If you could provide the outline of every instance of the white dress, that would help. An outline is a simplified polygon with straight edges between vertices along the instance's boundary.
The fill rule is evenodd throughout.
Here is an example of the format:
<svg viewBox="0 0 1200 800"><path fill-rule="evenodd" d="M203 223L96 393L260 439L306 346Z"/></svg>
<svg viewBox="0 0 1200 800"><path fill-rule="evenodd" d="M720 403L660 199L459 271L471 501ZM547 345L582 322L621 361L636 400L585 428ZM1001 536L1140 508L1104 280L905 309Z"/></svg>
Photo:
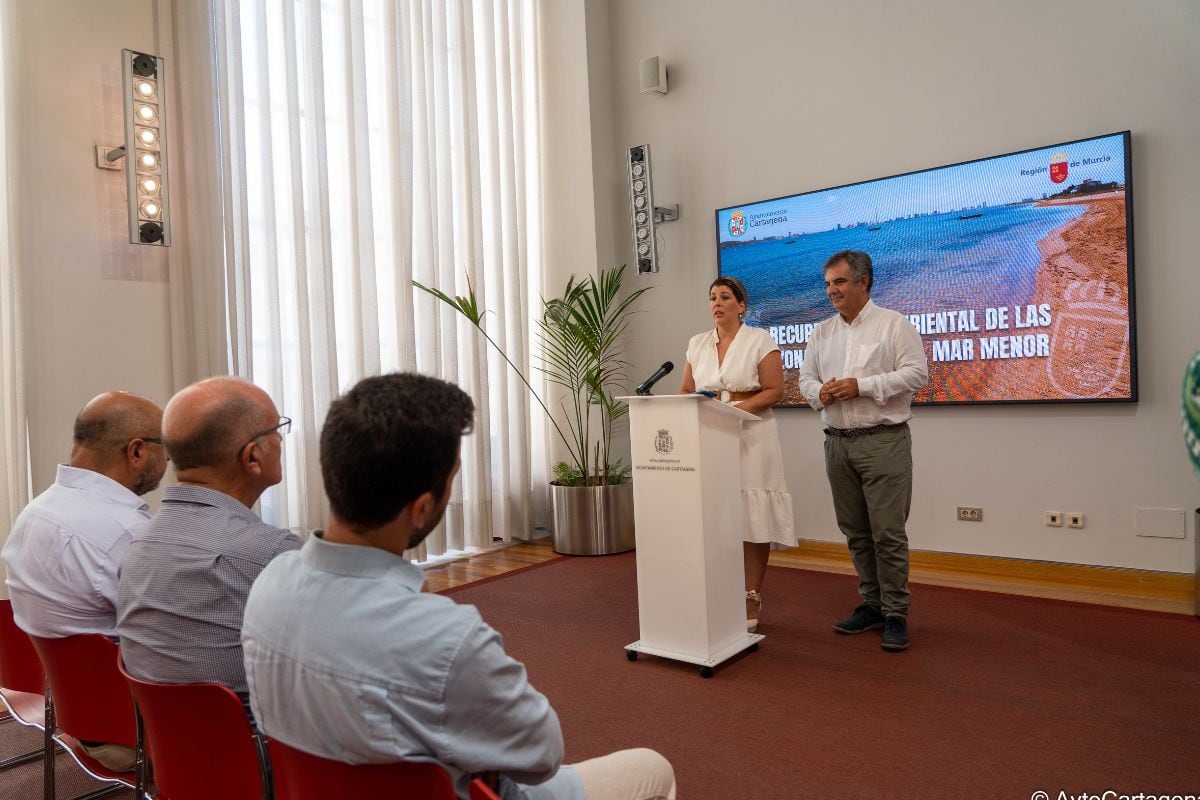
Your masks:
<svg viewBox="0 0 1200 800"><path fill-rule="evenodd" d="M760 543L775 542L788 546L796 546L791 498L786 485L776 422L771 408L756 413L762 421L744 423L741 442L742 495L745 518L744 541ZM718 392L720 397L728 402L723 392L759 391L758 365L765 356L780 349L766 330L743 325L734 337L722 362L718 365L716 328L697 335L689 341L687 355L696 389Z"/></svg>

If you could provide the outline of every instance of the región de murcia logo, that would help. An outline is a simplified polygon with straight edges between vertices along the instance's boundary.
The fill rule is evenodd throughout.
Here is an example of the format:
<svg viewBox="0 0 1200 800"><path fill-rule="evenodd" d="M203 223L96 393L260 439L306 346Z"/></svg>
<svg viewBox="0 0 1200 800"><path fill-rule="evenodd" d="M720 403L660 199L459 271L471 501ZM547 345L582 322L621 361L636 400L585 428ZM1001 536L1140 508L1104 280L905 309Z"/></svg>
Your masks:
<svg viewBox="0 0 1200 800"><path fill-rule="evenodd" d="M656 451L665 455L673 451L673 441L668 429L659 429L654 443Z"/></svg>

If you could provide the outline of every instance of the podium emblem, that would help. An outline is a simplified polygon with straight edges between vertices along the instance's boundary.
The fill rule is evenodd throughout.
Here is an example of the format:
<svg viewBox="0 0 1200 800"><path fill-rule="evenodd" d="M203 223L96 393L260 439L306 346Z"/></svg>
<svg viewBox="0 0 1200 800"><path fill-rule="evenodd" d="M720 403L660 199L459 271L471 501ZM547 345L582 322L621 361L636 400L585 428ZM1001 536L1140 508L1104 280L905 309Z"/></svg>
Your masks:
<svg viewBox="0 0 1200 800"><path fill-rule="evenodd" d="M658 453L665 455L673 451L673 441L668 429L659 429L655 441L655 448Z"/></svg>

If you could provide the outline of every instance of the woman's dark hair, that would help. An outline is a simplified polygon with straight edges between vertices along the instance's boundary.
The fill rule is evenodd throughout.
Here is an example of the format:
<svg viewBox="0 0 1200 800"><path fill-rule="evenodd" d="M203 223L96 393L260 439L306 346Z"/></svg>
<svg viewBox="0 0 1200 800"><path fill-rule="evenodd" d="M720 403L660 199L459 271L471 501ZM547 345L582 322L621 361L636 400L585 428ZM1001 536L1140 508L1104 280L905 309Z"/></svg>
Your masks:
<svg viewBox="0 0 1200 800"><path fill-rule="evenodd" d="M742 282L736 278L727 276L723 276L716 279L710 286L710 291L717 286L722 286L729 288L738 302L748 304L748 294Z"/></svg>
<svg viewBox="0 0 1200 800"><path fill-rule="evenodd" d="M363 379L331 405L321 433L320 460L325 489L335 515L358 530L373 530L393 520L407 505L427 491L442 499L447 480L455 466L461 437L472 430L474 409L472 399L454 384L416 373L395 373Z"/></svg>

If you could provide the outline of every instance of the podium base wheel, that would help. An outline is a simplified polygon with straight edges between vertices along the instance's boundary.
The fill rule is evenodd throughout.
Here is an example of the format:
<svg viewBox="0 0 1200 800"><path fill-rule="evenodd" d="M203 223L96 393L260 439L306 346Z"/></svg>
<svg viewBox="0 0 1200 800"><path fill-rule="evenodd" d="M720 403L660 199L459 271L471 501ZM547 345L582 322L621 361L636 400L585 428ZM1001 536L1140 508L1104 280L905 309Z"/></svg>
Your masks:
<svg viewBox="0 0 1200 800"><path fill-rule="evenodd" d="M626 650L625 655L628 661L633 662L638 660L638 652L633 650Z"/></svg>
<svg viewBox="0 0 1200 800"><path fill-rule="evenodd" d="M707 679L711 678L714 673L712 668L707 666L699 668L699 674L702 678Z"/></svg>

